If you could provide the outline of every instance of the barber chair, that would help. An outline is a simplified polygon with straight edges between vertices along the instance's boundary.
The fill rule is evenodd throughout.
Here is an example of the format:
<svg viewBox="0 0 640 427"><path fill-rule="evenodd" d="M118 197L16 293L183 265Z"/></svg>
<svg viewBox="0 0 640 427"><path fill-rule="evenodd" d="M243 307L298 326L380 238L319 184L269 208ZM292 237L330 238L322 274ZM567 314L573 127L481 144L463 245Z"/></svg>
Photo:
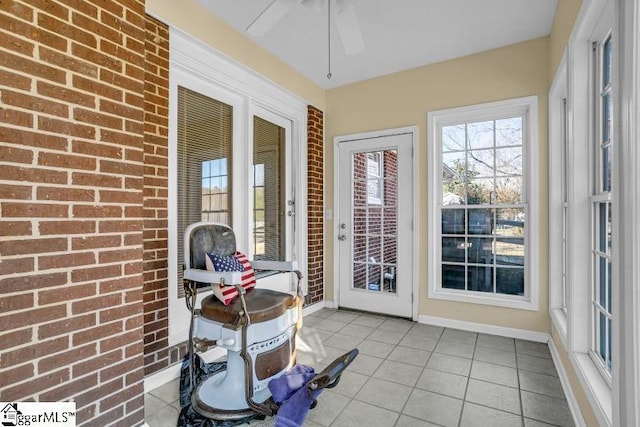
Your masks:
<svg viewBox="0 0 640 427"><path fill-rule="evenodd" d="M302 278L295 262L251 261L251 266L257 271L288 272L296 275L298 283L294 294L256 288L245 290L242 286L242 272L219 272L206 270L207 252L220 256L228 256L236 253L236 243L233 231L226 225L208 222L197 222L186 228L184 239L184 283L188 308L192 312L189 342L189 353L202 352L213 346L219 346L227 350L227 368L203 380L195 389L192 395L192 408L202 416L215 420L237 420L258 414L269 416L275 415L279 406L272 400L268 385L269 381L283 374L295 364L295 342L296 334L302 323L303 296L300 283ZM355 357L357 349L335 361L307 386L312 390L336 385L342 371ZM239 295L227 306L212 294L205 297L197 308L196 294L219 284L236 286ZM290 280L285 275L282 280Z"/></svg>

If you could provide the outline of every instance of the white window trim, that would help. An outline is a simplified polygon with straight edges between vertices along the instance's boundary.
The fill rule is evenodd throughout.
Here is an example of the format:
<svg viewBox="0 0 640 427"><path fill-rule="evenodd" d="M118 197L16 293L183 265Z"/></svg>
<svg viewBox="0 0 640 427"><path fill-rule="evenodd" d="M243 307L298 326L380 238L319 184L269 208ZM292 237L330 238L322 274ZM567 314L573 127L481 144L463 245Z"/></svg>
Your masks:
<svg viewBox="0 0 640 427"><path fill-rule="evenodd" d="M640 42L640 1L620 1L615 4L616 23L613 30L619 41L614 52L620 60L617 64L619 70L617 90L614 94L619 100L613 107L619 112L619 123L614 125L614 137L618 150L614 150L614 159L617 163L618 174L614 174L613 183L618 195L613 201L615 223L612 238L617 242L616 265L614 269L614 285L617 292L612 302L620 314L614 321L613 345L618 351L614 353L613 384L613 426L640 425L640 330L640 244L640 174L637 169L640 162L640 150L638 146L640 139Z"/></svg>
<svg viewBox="0 0 640 427"><path fill-rule="evenodd" d="M549 185L549 281L550 315L559 337L566 348L567 344L567 313L563 308L562 270L563 246L562 240L563 226L563 197L561 185ZM549 138L549 183L561 183L565 173L562 156L567 123L565 123L565 101L567 97L567 63L565 50L549 92L548 108ZM567 145L567 155L569 150Z"/></svg>
<svg viewBox="0 0 640 427"><path fill-rule="evenodd" d="M298 97L177 28L170 27L170 63L169 120L168 257L168 301L169 333L168 340L170 346L184 342L188 338L189 314L183 299L177 297L177 239L183 239L177 232L177 85L185 86L205 94L215 94L220 99L233 104L235 112L233 126L234 135L233 188L250 188L252 181L252 171L249 166L250 154L242 141L248 141L253 112L264 108L292 122L292 146L294 150L292 164L295 170L294 196L297 201L295 222L296 238L294 244L299 268L306 276L307 256L307 206L303 201L307 201L307 103ZM233 223L246 225L245 229L240 226L234 226L238 247L250 248L251 233L249 229L250 205L242 206L241 197L233 197ZM307 293L307 282L303 281L304 292ZM209 292L200 292L200 300Z"/></svg>
<svg viewBox="0 0 640 427"><path fill-rule="evenodd" d="M600 425L612 426L612 386L606 381L589 353L591 346L591 270L584 265L591 265L592 234L586 230L592 230L592 200L593 178L591 170L593 163L593 118L594 94L591 85L593 69L591 62L593 33L604 12L608 0L584 0L567 48L567 73L568 149L568 223L572 225L568 230L568 274L569 296L566 320L566 345L572 367ZM556 279L550 282L550 295L555 295L560 284ZM555 328L562 328L557 315L551 315ZM550 205L550 212L555 208Z"/></svg>
<svg viewBox="0 0 640 427"><path fill-rule="evenodd" d="M428 132L428 175L429 179L428 192L428 227L429 231L428 262L429 279L428 294L429 298L536 311L539 307L539 277L538 273L539 257L539 213L538 166L539 162L538 117L537 95L501 101L429 112L427 116ZM440 257L439 240L434 237L440 235L440 225L437 221L439 202L437 198L441 181L439 162L441 162L441 148L438 134L443 125L454 123L488 120L500 115L522 114L527 116L525 129L526 137L525 154L526 158L525 169L525 184L527 232L525 279L527 296L518 297L470 292L455 292L441 287L437 281Z"/></svg>

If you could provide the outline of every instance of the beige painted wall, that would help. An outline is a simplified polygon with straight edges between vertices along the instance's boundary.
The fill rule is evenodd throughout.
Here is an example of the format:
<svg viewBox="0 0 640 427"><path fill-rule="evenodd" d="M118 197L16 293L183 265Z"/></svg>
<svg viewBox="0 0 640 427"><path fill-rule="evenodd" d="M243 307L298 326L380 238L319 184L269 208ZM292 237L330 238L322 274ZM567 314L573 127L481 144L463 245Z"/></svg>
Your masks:
<svg viewBox="0 0 640 427"><path fill-rule="evenodd" d="M582 0L559 0L556 10L552 27L552 31L550 37L550 78L552 82L555 75L574 25L582 4Z"/></svg>
<svg viewBox="0 0 640 427"><path fill-rule="evenodd" d="M146 0L146 11L171 26L179 28L211 46L223 54L239 62L301 98L306 102L322 110L325 110L325 90L282 61L224 22L216 16L210 13L196 0Z"/></svg>
<svg viewBox="0 0 640 427"><path fill-rule="evenodd" d="M552 328L552 339L560 357L560 361L564 367L571 387L584 419L587 427L597 427L599 424L590 404L581 386L569 359L569 356L564 345L561 340L555 328Z"/></svg>
<svg viewBox="0 0 640 427"><path fill-rule="evenodd" d="M417 125L419 130L419 167L417 181L421 187L418 202L419 213L416 219L419 233L419 314L536 331L549 332L547 273L546 249L547 245L547 94L549 86L549 37L534 40L457 59L414 69L334 89L327 92L326 139L325 171L326 175L325 200L328 208L333 210L333 140L335 136L389 128ZM532 267L538 269L540 280L540 311L523 311L473 304L457 303L428 299L426 257L428 240L427 231L427 178L426 115L430 111L519 97L537 94L539 106L539 143L540 167L539 186L541 193L539 206L540 226L540 264ZM326 267L326 280L325 299L333 300L333 259L334 239L328 237L326 243L325 255ZM333 222L326 221L326 236L333 236Z"/></svg>

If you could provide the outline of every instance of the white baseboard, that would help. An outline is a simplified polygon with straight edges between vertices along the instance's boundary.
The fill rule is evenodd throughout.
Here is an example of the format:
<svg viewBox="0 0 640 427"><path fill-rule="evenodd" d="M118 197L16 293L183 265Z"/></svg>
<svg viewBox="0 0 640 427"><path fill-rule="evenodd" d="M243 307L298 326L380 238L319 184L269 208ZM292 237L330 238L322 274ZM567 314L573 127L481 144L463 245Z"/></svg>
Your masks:
<svg viewBox="0 0 640 427"><path fill-rule="evenodd" d="M144 378L144 392L147 393L179 377L180 375L181 363L177 363L167 368ZM200 356L207 362L210 362L225 356L227 351L219 347L215 347ZM307 316L320 310L325 307L324 301L322 301L304 308L303 309L303 316Z"/></svg>
<svg viewBox="0 0 640 427"><path fill-rule="evenodd" d="M175 379L180 377L181 363L179 362L165 369L145 377L144 382L144 392L147 393ZM200 355L205 362L210 362L225 356L227 351L222 348L216 347Z"/></svg>
<svg viewBox="0 0 640 427"><path fill-rule="evenodd" d="M326 308L332 309L336 309L338 308L338 304L333 301L325 300L323 301L325 309Z"/></svg>
<svg viewBox="0 0 640 427"><path fill-rule="evenodd" d="M307 316L321 310L326 307L324 300L319 302L303 308L303 316Z"/></svg>
<svg viewBox="0 0 640 427"><path fill-rule="evenodd" d="M425 315L418 315L418 322L421 323L470 331L497 335L538 342L547 343L550 339L550 335L547 333L490 325L478 323L450 319Z"/></svg>
<svg viewBox="0 0 640 427"><path fill-rule="evenodd" d="M563 364L561 361L559 353L553 339L550 339L548 344L550 349L550 352L564 392L570 410L575 424L578 427L586 427L586 423L581 412L581 411L570 384L569 379Z"/></svg>

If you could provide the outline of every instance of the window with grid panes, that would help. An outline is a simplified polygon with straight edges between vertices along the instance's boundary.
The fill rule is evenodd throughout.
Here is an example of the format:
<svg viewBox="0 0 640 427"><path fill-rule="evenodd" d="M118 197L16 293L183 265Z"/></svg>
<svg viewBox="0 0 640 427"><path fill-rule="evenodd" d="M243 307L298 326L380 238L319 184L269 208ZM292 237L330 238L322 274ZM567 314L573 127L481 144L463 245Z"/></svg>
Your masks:
<svg viewBox="0 0 640 427"><path fill-rule="evenodd" d="M525 155L523 130L525 123L524 116L517 115L480 121L464 122L443 126L440 133L442 174L441 203L441 271L440 280L443 289L523 296L525 291L526 206L524 198L525 171L523 165Z"/></svg>
<svg viewBox="0 0 640 427"><path fill-rule="evenodd" d="M609 379L612 367L612 310L611 306L612 288L611 284L612 262L611 250L612 246L611 184L612 168L612 117L613 111L612 88L612 40L610 32L604 39L593 44L593 54L595 74L594 84L595 94L595 121L594 149L595 157L593 175L594 192L591 197L593 222L592 223L593 240L592 253L592 319L591 323L592 333L592 355Z"/></svg>

